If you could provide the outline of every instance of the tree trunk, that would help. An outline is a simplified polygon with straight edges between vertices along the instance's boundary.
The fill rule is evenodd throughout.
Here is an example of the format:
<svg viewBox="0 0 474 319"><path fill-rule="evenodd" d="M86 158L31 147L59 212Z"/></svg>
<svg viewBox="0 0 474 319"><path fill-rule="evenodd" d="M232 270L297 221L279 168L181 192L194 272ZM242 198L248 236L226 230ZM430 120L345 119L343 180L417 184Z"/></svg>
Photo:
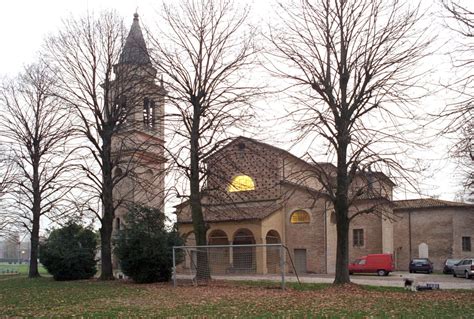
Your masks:
<svg viewBox="0 0 474 319"><path fill-rule="evenodd" d="M112 226L107 224L103 223L100 229L101 241L101 271L100 280L113 280L114 278L113 273L111 247L111 242Z"/></svg>
<svg viewBox="0 0 474 319"><path fill-rule="evenodd" d="M103 182L102 187L103 187L102 192L103 216L102 216L100 232L101 238L101 271L100 280L113 280L114 278L113 274L112 253L112 237L113 223L115 215L114 209L113 196L112 168L111 161L111 144L112 134L107 134L107 131L103 136L103 151L102 158L103 162L102 173Z"/></svg>
<svg viewBox="0 0 474 319"><path fill-rule="evenodd" d="M350 283L350 279L348 267L349 260L349 256L348 252L349 248L349 240L348 236L349 224L349 220L347 217L347 213L338 212L336 208L336 215L341 217L337 217L337 241L336 264L336 272L335 277L334 284L343 284ZM345 218L340 215L346 215Z"/></svg>
<svg viewBox="0 0 474 319"><path fill-rule="evenodd" d="M201 199L199 165L199 143L200 107L196 103L194 106L194 115L190 141L191 142L190 151L190 201L193 225L194 232L197 246L203 246L207 244L206 234L207 228L204 220ZM208 280L211 278L207 251L200 251L198 248L197 259L197 265L196 280Z"/></svg>
<svg viewBox="0 0 474 319"><path fill-rule="evenodd" d="M204 246L207 244L206 235L207 230L204 221L202 212L202 208L200 200L194 201L194 205L191 201L192 218L193 220L193 225L195 236L197 246ZM198 248L197 254L196 277L197 280L208 280L211 278L208 258L208 254L207 250L201 250Z"/></svg>
<svg viewBox="0 0 474 319"><path fill-rule="evenodd" d="M349 211L348 198L349 184L348 175L347 154L347 150L350 139L346 129L342 128L340 132L338 141L339 145L338 153L337 178L337 184L335 206L337 225L337 241L336 264L336 271L334 284L343 284L350 283L348 264L349 260L349 244L348 240L349 224L349 220L348 215Z"/></svg>
<svg viewBox="0 0 474 319"><path fill-rule="evenodd" d="M35 278L40 276L38 269L38 261L39 239L40 216L34 212L32 229L30 242L31 246L30 251L29 270L28 275L29 278Z"/></svg>
<svg viewBox="0 0 474 319"><path fill-rule="evenodd" d="M36 138L33 144L32 169L33 167L33 179L32 183L33 195L33 199L32 216L33 214L32 226L30 242L30 257L28 277L31 278L39 277L38 265L37 258L38 260L39 238L40 221L41 211L41 198L40 185L39 170L40 154L38 143Z"/></svg>

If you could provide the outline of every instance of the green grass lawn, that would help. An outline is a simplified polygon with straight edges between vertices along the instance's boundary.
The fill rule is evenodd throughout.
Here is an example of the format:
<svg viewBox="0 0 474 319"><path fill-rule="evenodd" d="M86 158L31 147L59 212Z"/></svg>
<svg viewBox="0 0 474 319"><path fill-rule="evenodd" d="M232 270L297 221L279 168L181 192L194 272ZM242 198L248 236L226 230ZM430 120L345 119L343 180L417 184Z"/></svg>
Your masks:
<svg viewBox="0 0 474 319"><path fill-rule="evenodd" d="M474 311L474 291L433 291L417 292L405 291L399 288L372 289L355 285L339 287L323 284L305 284L301 286L291 283L284 292L268 282L214 282L207 286L185 286L174 288L169 284L153 284L139 285L124 281L102 282L91 280L68 282L56 282L51 278L28 279L24 276L0 276L0 317L70 317L74 316L89 317L178 317L184 316L257 318L292 317L349 317L354 318L377 317L430 318L472 318Z"/></svg>
<svg viewBox="0 0 474 319"><path fill-rule="evenodd" d="M12 264L2 262L1 264L0 262L0 276L4 275L8 275L12 273L25 274L27 274L29 269L29 265L27 263L17 264L12 263ZM47 274L47 272L45 268L40 264L38 268L40 274Z"/></svg>

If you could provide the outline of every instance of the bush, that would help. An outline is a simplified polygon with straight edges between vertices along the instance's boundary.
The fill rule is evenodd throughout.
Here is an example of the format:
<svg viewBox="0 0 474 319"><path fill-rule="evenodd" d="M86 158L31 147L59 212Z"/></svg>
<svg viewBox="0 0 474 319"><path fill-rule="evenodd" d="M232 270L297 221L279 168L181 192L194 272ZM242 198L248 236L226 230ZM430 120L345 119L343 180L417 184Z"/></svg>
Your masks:
<svg viewBox="0 0 474 319"><path fill-rule="evenodd" d="M91 230L74 223L70 223L62 228L54 230L50 233L49 237L44 243L40 245L40 261L47 270L53 276L55 280L69 280L88 279L95 275L97 270L96 265L95 255L97 244L96 234Z"/></svg>
<svg viewBox="0 0 474 319"><path fill-rule="evenodd" d="M121 269L123 273L131 278L136 282L141 283L161 282L170 280L172 273L172 247L175 245L182 245L183 241L175 229L167 230L165 226L165 216L157 209L141 206L132 206L125 219L126 223L124 229L119 232L116 243L115 253L119 260Z"/></svg>

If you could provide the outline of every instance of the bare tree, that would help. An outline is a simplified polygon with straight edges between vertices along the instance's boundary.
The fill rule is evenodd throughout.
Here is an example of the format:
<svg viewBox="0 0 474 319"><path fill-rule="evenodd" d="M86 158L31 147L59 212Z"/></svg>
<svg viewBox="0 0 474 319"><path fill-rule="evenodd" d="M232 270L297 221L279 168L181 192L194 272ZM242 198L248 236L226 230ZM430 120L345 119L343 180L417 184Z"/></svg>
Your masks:
<svg viewBox="0 0 474 319"><path fill-rule="evenodd" d="M64 197L70 189L71 183L66 181L65 177L70 168L65 147L66 141L70 134L70 123L68 114L55 96L55 79L47 66L41 63L26 68L23 74L13 81L3 86L0 94L0 102L5 113L1 120L2 131L10 146L12 154L12 159L17 169L12 185L15 204L12 208L10 214L27 229L31 236L31 249L29 273L30 278L39 276L37 264L40 226L40 218L45 215L54 220L54 217L61 214L60 204Z"/></svg>
<svg viewBox="0 0 474 319"><path fill-rule="evenodd" d="M113 224L119 210L124 208L126 202L136 202L137 186L147 195L152 191L159 192L150 186L154 182L148 177L143 179L140 175L147 175L143 166L155 161L162 162L162 141L155 137L155 130L163 130L162 125L156 125L155 120L163 114L155 114L156 110L148 99L152 93L154 98L161 99L164 91L154 83L156 72L152 67L141 32L136 14L128 37L122 20L113 12L105 12L96 17L90 15L83 18L66 20L58 34L48 39L46 45L51 62L58 70L59 85L61 89L60 96L76 117L75 130L78 134L79 142L74 153L81 158L80 167L83 173L82 188L86 197L81 199L81 210L92 212L100 222L101 254L101 280L113 280L112 244ZM161 172L151 172L152 179L163 179ZM144 204L150 205L151 198L142 198ZM162 200L155 206L161 209L163 204ZM146 105L142 105L145 96Z"/></svg>
<svg viewBox="0 0 474 319"><path fill-rule="evenodd" d="M470 195L474 194L474 172L472 165L474 162L474 141L473 137L474 115L474 74L472 70L474 63L474 59L472 55L474 48L474 10L467 7L467 5L461 5L458 1L442 0L441 2L444 9L448 14L448 20L445 26L457 35L458 40L451 55L456 78L455 76L454 82L448 85L448 89L455 92L458 97L457 101L449 106L440 114L442 118L448 118L446 127L443 131L444 134L457 133L458 138L453 149L453 154L459 161L460 166L466 178L464 186L469 191Z"/></svg>
<svg viewBox="0 0 474 319"><path fill-rule="evenodd" d="M469 197L468 201L473 201L474 189L474 170L473 166L474 160L474 119L473 121L474 114L470 113L472 114L466 115L466 122L463 127L459 128L460 133L460 137L455 145L454 150L454 154L458 160L460 167L465 178L464 187L468 192Z"/></svg>
<svg viewBox="0 0 474 319"><path fill-rule="evenodd" d="M207 226L203 217L202 199L203 195L202 190L208 171L205 161L222 145L226 142L232 128L237 128L252 116L250 101L260 93L259 88L250 86L244 81L250 78L258 50L254 45L254 31L245 25L249 9L236 10L230 0L203 0L201 1L182 1L177 5L163 5L163 22L166 27L153 41L156 68L165 76L164 80L169 92L168 99L171 108L167 115L167 126L171 128L172 134L168 142L169 147L168 152L172 166L180 171L186 180L185 192L179 192L180 197L189 199L194 231L197 245L206 245ZM198 254L197 266L199 279L206 279L209 275L206 254Z"/></svg>
<svg viewBox="0 0 474 319"><path fill-rule="evenodd" d="M14 220L13 216L6 209L8 205L6 198L7 193L11 190L15 175L15 168L14 163L12 159L11 154L6 146L0 144L0 237L8 235Z"/></svg>
<svg viewBox="0 0 474 319"><path fill-rule="evenodd" d="M357 184L358 176L371 176L363 172L383 171L389 174L396 170L404 172L396 161L397 145L405 143L403 128L398 126L397 119L413 117L406 106L415 100L412 89L417 88L421 75L414 66L426 55L425 50L430 41L417 26L420 16L419 7L412 8L400 1L364 0L360 1L342 0L328 0L315 2L302 0L282 8L283 28L270 37L275 49L271 54L272 71L290 82L298 104L290 114L295 119L300 138L319 136L325 142L324 151L337 164L334 173L327 172L326 168L315 161L315 174L319 179L335 209L337 230L336 274L334 284L350 283L348 268L348 254L349 246L348 231L351 218L350 208L360 194ZM369 213L376 210L377 206L364 209L358 213ZM360 184L367 187L371 182Z"/></svg>

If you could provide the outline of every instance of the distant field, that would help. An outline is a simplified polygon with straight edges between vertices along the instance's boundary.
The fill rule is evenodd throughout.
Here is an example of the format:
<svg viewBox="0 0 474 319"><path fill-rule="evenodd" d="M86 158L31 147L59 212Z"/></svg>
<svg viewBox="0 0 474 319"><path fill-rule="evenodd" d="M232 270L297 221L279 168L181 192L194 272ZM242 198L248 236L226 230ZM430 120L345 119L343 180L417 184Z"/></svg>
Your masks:
<svg viewBox="0 0 474 319"><path fill-rule="evenodd" d="M0 263L0 276L5 275L7 275L13 273L23 274L27 274L29 269L29 265L24 263L20 264L16 264L12 263L13 264L5 263ZM38 269L41 275L42 274L47 274L47 272L45 268L40 264Z"/></svg>
<svg viewBox="0 0 474 319"><path fill-rule="evenodd" d="M328 284L306 284L300 285L290 282L287 290L278 289L275 283L263 282L213 282L207 286L185 286L174 288L169 283L140 285L129 282L119 281L102 282L95 280L87 280L71 282L56 282L51 278L28 279L24 276L2 276L0 280L0 317L85 317L89 318L166 317L249 318L292 318L327 317L364 318L368 317L383 318L471 318L474 311L474 290L429 291L419 292L406 291L400 288L375 287L352 285L344 287L335 287Z"/></svg>

